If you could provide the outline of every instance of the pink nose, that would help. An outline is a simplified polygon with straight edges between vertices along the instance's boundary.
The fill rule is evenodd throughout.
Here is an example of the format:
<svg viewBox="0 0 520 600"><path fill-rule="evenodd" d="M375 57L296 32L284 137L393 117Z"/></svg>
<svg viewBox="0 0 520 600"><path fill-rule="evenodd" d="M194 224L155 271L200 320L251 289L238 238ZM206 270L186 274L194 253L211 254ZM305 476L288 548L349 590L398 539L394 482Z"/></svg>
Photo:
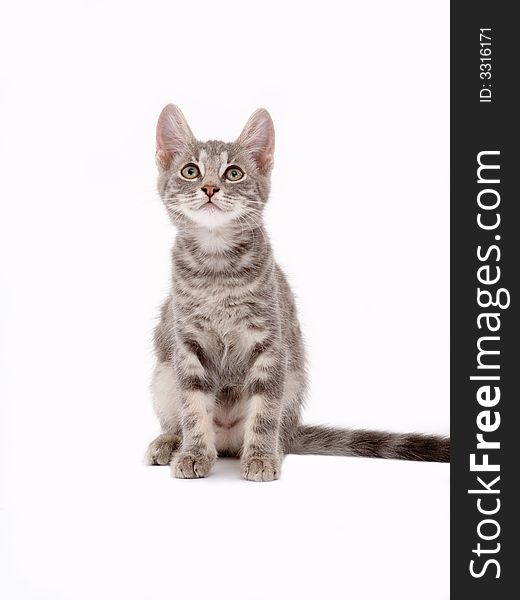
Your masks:
<svg viewBox="0 0 520 600"><path fill-rule="evenodd" d="M205 185L201 188L203 192L207 195L209 199L217 192L221 189L217 187L217 186L209 184Z"/></svg>

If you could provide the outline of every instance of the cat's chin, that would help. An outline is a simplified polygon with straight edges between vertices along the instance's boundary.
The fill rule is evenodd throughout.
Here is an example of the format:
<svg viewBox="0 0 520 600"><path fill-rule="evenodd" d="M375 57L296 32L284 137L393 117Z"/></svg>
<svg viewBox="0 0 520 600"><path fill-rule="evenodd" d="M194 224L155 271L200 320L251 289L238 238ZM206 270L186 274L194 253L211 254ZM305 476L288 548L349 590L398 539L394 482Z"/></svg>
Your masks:
<svg viewBox="0 0 520 600"><path fill-rule="evenodd" d="M210 229L220 228L230 224L235 217L234 212L228 211L224 211L216 206L209 203L196 210L190 210L188 217L194 224Z"/></svg>

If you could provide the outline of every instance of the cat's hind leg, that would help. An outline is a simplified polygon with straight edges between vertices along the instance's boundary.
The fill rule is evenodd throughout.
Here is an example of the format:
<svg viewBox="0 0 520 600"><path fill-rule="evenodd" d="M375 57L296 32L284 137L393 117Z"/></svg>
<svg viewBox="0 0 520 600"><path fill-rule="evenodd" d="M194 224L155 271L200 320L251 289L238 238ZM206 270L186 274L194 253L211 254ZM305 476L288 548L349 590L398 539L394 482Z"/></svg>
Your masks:
<svg viewBox="0 0 520 600"><path fill-rule="evenodd" d="M163 433L151 442L145 455L145 463L149 465L169 465L174 454L182 444L179 410L179 398L172 366L166 362L159 362L154 372L151 387L154 409L160 421Z"/></svg>

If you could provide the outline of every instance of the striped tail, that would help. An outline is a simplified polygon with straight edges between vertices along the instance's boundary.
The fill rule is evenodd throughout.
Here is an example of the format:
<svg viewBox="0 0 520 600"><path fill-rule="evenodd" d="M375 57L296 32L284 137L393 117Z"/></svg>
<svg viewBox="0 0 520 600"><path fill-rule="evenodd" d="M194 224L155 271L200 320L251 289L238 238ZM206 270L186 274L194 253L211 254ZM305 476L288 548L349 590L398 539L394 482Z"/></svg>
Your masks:
<svg viewBox="0 0 520 600"><path fill-rule="evenodd" d="M287 454L304 454L338 456L354 456L437 462L450 462L450 438L445 436L426 435L413 433L394 433L381 431L361 430L353 430L323 426L299 425L298 431L289 448Z"/></svg>

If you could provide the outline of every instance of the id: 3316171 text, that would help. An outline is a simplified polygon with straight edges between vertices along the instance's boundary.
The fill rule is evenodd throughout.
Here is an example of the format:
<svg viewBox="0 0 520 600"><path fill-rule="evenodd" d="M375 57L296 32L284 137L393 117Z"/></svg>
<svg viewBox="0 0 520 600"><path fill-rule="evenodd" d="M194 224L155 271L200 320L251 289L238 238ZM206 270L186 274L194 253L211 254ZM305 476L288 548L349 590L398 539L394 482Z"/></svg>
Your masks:
<svg viewBox="0 0 520 600"><path fill-rule="evenodd" d="M491 28L480 28L480 80L481 84L480 89L480 102L489 103L492 101L492 41Z"/></svg>

